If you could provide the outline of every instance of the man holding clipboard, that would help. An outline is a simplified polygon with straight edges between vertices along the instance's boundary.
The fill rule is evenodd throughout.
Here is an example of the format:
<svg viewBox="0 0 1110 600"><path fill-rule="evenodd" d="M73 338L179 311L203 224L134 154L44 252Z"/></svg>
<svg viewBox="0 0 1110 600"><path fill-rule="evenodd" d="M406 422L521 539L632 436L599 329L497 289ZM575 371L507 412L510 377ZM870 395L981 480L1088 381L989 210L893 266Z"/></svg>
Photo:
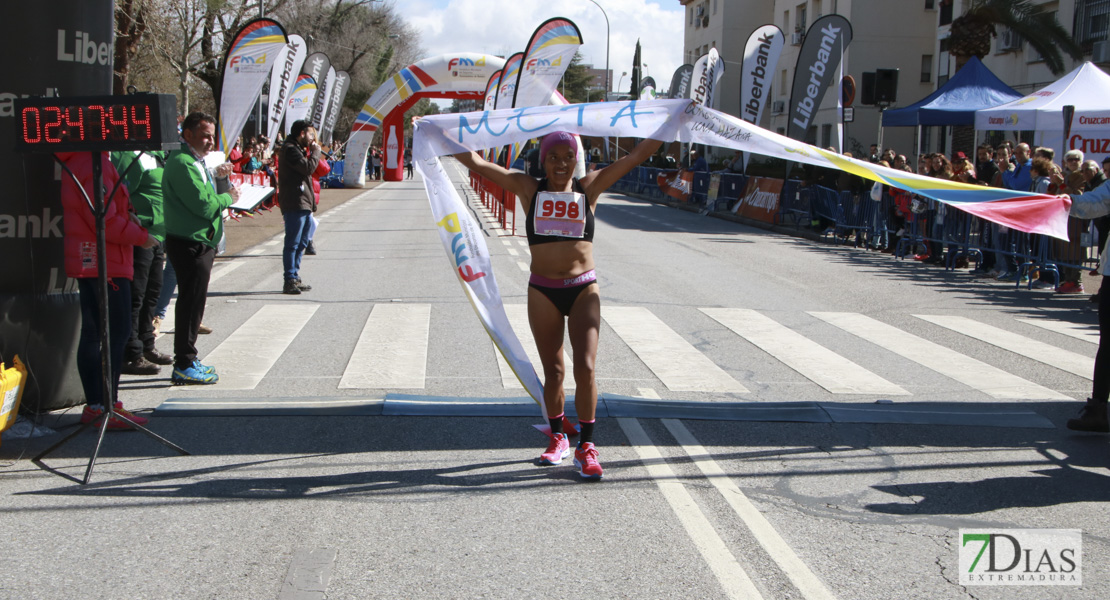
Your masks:
<svg viewBox="0 0 1110 600"><path fill-rule="evenodd" d="M226 193L217 193L217 179L223 188L232 169L229 162L215 168L214 178L207 168L203 159L215 146L215 118L205 113L195 112L188 115L182 124L183 145L168 156L163 175L164 208L166 228L165 251L177 274L178 296L175 312L174 368L171 378L173 385L214 384L220 379L213 368L198 361L196 342L204 311L209 281L218 243L223 236L223 211L240 199L239 187L230 187Z"/></svg>

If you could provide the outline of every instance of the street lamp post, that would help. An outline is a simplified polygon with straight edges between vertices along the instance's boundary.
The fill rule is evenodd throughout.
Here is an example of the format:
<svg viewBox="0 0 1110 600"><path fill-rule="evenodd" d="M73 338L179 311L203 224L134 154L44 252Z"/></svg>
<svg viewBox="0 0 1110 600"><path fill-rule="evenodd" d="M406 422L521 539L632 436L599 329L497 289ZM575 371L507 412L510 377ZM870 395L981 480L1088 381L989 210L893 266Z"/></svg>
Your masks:
<svg viewBox="0 0 1110 600"><path fill-rule="evenodd" d="M609 68L609 55L610 33L610 26L606 11L604 9L596 0L588 0L591 2L601 10L605 19L607 32L606 43L606 102L608 99L608 94L611 90L611 76Z"/></svg>

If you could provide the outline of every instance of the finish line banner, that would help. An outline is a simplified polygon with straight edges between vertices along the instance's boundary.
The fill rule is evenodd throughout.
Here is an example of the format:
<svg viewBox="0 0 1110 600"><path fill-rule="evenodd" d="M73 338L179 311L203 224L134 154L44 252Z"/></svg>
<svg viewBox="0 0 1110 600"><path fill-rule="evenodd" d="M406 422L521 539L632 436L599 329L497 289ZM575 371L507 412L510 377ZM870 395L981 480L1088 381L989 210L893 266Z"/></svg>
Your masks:
<svg viewBox="0 0 1110 600"><path fill-rule="evenodd" d="M433 216L455 274L488 333L530 395L543 407L542 384L508 322L493 272L492 263L482 232L444 170L439 157L522 142L558 131L598 137L631 137L704 144L770 156L843 171L927 197L1014 229L1067 239L1066 226L1071 199L946 181L858 161L779 135L732 116L680 99L614 102L521 108L423 117L415 123L413 154L426 188Z"/></svg>

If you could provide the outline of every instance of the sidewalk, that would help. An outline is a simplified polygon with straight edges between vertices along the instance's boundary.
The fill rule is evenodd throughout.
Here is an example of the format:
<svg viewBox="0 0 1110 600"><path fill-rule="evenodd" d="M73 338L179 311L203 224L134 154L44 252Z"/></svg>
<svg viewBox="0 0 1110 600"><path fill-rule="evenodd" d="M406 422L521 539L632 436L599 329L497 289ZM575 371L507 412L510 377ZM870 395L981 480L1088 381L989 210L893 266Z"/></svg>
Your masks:
<svg viewBox="0 0 1110 600"><path fill-rule="evenodd" d="M226 259L238 256L244 251L261 243L284 231L284 224L280 210L276 206L272 210L259 212L251 217L245 216L238 220L230 220L225 223L227 238L227 250L219 258ZM320 214L366 191L373 189L383 182L377 181L368 181L366 187L356 188L322 189L319 203L316 214Z"/></svg>

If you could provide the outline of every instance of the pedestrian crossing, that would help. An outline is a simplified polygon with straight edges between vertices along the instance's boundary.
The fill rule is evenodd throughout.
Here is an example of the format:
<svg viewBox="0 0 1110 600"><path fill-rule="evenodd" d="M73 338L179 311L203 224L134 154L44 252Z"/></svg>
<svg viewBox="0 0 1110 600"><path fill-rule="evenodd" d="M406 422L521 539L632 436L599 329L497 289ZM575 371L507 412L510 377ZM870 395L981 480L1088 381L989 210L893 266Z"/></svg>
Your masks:
<svg viewBox="0 0 1110 600"><path fill-rule="evenodd" d="M611 371L603 377L601 367L638 371L627 376L631 392L643 397L666 396L670 392L759 401L751 390L781 389L785 385L813 385L810 398L823 393L836 397L876 398L925 396L940 389L948 399L966 397L977 400L1070 400L1085 392L1093 373L1094 349L1084 336L1073 335L1057 346L1028 336L1027 318L991 324L960 316L914 315L923 325L912 332L860 313L810 312L796 315L740 308L689 307L692 318L702 314L716 328L714 354L744 356L743 367L718 365L692 341L647 307L606 305L602 309L602 345L598 381L616 380ZM345 390L419 390L431 388L429 350L443 333L432 330L434 312L458 310L450 305L394 302L374 305L363 323L342 373L331 386ZM296 338L309 327L333 326L317 317L319 303L263 304L201 359L218 368L222 380L213 390L253 390L270 376L283 377L273 369L284 354L296 350ZM450 359L497 366L495 371L474 378L494 381L499 389L523 393L519 382L488 338L465 340L469 350ZM527 320L526 304L506 304L508 318L537 371L540 364ZM1025 358L1038 362L1061 375L1080 378L1061 391L1038 383ZM1082 332L1082 328L1061 320L1035 319L1039 328L1061 333ZM992 365L959 351L965 346L952 340L964 338L995 358ZM789 328L798 317L834 327ZM782 382L783 366L798 374L808 383ZM848 352L839 329L861 340ZM569 374L573 365L568 341L563 357ZM623 353L620 361L607 360L615 354ZM448 318L457 321L459 315L452 311Z"/></svg>

